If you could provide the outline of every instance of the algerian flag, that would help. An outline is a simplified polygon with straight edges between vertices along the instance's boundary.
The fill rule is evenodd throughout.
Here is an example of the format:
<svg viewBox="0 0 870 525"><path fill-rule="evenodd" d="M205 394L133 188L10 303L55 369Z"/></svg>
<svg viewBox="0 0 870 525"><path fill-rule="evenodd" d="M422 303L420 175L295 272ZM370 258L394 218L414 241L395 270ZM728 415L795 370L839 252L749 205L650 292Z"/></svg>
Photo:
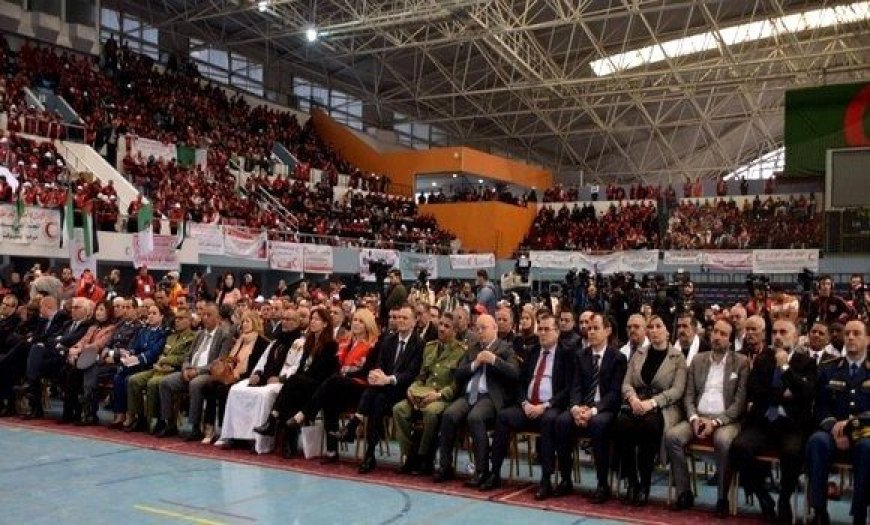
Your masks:
<svg viewBox="0 0 870 525"><path fill-rule="evenodd" d="M145 200L138 213L138 231L137 235L139 240L139 249L141 254L148 254L154 249L152 224L153 218L153 206L150 201Z"/></svg>
<svg viewBox="0 0 870 525"><path fill-rule="evenodd" d="M63 243L70 243L74 238L74 215L75 211L74 207L72 194L68 191L66 204L63 208L63 216L62 220L63 226L63 233L61 237Z"/></svg>
<svg viewBox="0 0 870 525"><path fill-rule="evenodd" d="M83 224L83 234L84 238L83 240L85 252L88 257L90 257L95 253L99 252L99 241L95 222L93 218L93 212L87 213L83 212L84 219Z"/></svg>
<svg viewBox="0 0 870 525"><path fill-rule="evenodd" d="M19 185L16 190L16 196L15 215L13 224L13 228L15 231L19 231L21 219L25 212L25 204L22 197L21 192L21 186Z"/></svg>

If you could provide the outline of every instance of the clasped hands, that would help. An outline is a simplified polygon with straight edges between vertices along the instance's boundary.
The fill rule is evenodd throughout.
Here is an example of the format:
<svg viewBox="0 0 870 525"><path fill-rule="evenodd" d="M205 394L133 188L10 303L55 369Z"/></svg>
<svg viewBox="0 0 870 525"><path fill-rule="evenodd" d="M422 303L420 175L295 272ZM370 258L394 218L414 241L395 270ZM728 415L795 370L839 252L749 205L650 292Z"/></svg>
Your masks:
<svg viewBox="0 0 870 525"><path fill-rule="evenodd" d="M484 365L486 364L491 365L495 363L497 355L492 352L488 350L484 350L479 352L475 358L474 363L478 366Z"/></svg>
<svg viewBox="0 0 870 525"><path fill-rule="evenodd" d="M367 378L370 385L379 386L385 386L391 384L390 376L386 375L381 369L375 369L370 371Z"/></svg>
<svg viewBox="0 0 870 525"><path fill-rule="evenodd" d="M589 422L593 416L592 408L585 405L580 406L578 405L573 405L570 410L571 415L575 424L580 427L587 427Z"/></svg>
<svg viewBox="0 0 870 525"><path fill-rule="evenodd" d="M628 400L629 407L630 407L633 414L638 416L643 415L650 411L655 409L656 406L652 399L643 401L638 398L637 396L633 395Z"/></svg>

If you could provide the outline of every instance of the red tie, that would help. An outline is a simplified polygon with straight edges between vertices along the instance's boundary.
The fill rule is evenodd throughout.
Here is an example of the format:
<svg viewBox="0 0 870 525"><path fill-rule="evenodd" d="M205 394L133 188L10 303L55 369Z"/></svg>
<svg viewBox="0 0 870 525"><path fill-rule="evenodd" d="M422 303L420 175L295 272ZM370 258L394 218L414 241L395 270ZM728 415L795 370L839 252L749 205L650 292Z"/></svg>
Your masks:
<svg viewBox="0 0 870 525"><path fill-rule="evenodd" d="M547 358L549 354L549 350L544 350L542 354L535 372L535 374L532 386L532 392L530 398L530 404L536 405L540 403L539 394L540 396L540 384L543 378L546 367Z"/></svg>

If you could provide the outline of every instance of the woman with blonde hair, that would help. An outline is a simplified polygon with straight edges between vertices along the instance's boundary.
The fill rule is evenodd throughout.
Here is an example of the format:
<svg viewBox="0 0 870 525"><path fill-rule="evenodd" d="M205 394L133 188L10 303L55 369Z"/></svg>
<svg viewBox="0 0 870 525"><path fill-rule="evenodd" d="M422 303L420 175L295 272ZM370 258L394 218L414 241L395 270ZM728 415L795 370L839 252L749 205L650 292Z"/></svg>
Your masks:
<svg viewBox="0 0 870 525"><path fill-rule="evenodd" d="M239 334L226 359L232 368L233 381L229 383L215 381L209 384L204 390L204 397L206 404L204 418L206 429L202 444L210 444L214 436L214 424L217 416L218 421L222 420L225 407L230 388L236 383L249 377L264 351L268 346L270 341L263 336L263 323L259 314L253 310L247 310L241 314L239 325Z"/></svg>
<svg viewBox="0 0 870 525"><path fill-rule="evenodd" d="M323 462L333 462L338 460L336 433L338 429L339 414L350 407L356 407L367 385L365 364L379 336L379 330L373 314L368 309L359 309L354 312L351 323L350 335L339 345L338 356L340 370L324 382L313 395L311 401L291 418L294 423L300 426L315 419L318 412L323 411L324 429L327 434L327 448Z"/></svg>

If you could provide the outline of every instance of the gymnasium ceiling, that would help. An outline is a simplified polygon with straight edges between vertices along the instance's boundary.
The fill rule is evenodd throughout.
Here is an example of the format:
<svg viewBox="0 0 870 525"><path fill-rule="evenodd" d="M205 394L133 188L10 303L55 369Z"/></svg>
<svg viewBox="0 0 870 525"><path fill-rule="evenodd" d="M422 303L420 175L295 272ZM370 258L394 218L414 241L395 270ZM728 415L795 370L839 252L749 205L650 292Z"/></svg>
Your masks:
<svg viewBox="0 0 870 525"><path fill-rule="evenodd" d="M714 178L782 145L785 89L870 79L870 21L866 5L847 2L772 0L372 0L271 0L261 11L256 0L104 0L102 4L134 13L165 32L204 39L263 61L267 68L277 67L358 96L384 116L398 112L445 130L459 144L501 152L553 169L560 181L576 181L582 172L588 180L682 180L684 176ZM727 44L741 24L765 22L824 8L842 8L851 21L797 31L779 31L766 38ZM597 76L592 67L598 59L663 44L667 50L663 59ZM710 35L706 50L682 56L666 43L685 36ZM316 43L307 43L305 31L314 26L321 35Z"/></svg>

